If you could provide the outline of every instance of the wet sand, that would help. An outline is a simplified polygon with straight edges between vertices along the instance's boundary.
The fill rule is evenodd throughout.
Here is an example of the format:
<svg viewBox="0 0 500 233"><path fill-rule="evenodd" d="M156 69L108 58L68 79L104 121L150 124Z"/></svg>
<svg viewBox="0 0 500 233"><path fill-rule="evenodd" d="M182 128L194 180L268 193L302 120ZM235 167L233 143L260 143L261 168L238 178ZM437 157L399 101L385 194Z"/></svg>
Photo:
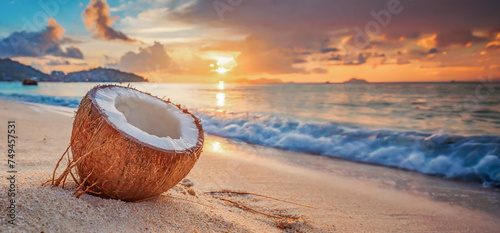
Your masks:
<svg viewBox="0 0 500 233"><path fill-rule="evenodd" d="M76 185L69 181L65 188L40 185L50 178L56 162L69 144L73 115L70 109L31 104L23 104L0 100L0 122L6 129L8 120L15 120L17 129L16 156L17 169L16 226L7 224L5 209L8 205L7 156L0 163L0 204L2 208L0 232L65 232L72 231L95 232L278 232L286 231L325 232L496 232L500 227L499 205L500 195L497 190L483 188L479 185L444 179L396 169L357 163L324 157L290 152L247 144L213 136L207 135L204 152L188 177L195 184L191 188L195 195L188 194L188 187L179 184L158 198L138 203L128 203L116 200L103 199L86 194L77 199L73 195ZM222 194L210 194L205 192L222 190L241 191L269 196L318 208L314 209L252 195ZM238 207L231 203L217 198L230 200L268 214L293 218L309 218L298 222L288 222ZM0 149L4 155L7 149L7 132L0 134Z"/></svg>

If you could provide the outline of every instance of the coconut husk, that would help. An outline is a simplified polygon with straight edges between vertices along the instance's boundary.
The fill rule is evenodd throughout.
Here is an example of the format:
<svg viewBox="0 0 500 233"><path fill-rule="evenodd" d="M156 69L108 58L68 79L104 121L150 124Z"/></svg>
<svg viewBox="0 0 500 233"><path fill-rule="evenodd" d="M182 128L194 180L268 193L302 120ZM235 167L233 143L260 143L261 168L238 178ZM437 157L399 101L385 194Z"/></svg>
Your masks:
<svg viewBox="0 0 500 233"><path fill-rule="evenodd" d="M140 141L122 131L110 122L100 107L96 105L95 94L100 89L113 87L113 85L96 86L84 96L76 112L70 144L72 156L65 171L57 180L52 180L54 185L60 185L62 176L73 175L72 169L76 168L78 178L74 178L79 186L80 191L105 198L119 199L126 201L138 201L153 198L168 190L182 180L190 171L201 154L204 140L204 133L200 120L184 109L183 112L192 116L199 131L197 144L191 148L180 151L162 149ZM170 100L161 100L170 104Z"/></svg>

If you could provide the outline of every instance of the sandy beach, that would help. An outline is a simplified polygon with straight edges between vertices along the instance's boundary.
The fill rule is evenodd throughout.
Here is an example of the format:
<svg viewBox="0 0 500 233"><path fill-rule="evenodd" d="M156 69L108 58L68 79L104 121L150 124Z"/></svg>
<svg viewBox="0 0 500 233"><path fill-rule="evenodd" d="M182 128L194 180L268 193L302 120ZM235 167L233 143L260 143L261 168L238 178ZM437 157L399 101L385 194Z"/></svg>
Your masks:
<svg viewBox="0 0 500 233"><path fill-rule="evenodd" d="M415 232L496 232L500 229L499 194L498 190L487 189L475 184L422 175L417 173L323 157L290 152L247 144L210 135L206 136L204 151L193 169L187 177L194 185L189 188L180 184L155 199L137 203L128 203L116 200L103 199L85 194L77 199L73 194L77 184L69 180L65 188L40 185L51 177L55 164L68 145L72 126L72 110L68 109L0 100L0 123L6 128L7 121L15 119L18 138L16 142L16 162L17 168L16 227L7 223L8 187L6 131L0 134L0 149L4 155L0 167L0 202L2 209L0 232L217 232ZM252 195L224 194L211 194L206 192L222 190L256 193L317 208L310 208ZM238 206L220 198L236 202L267 214L292 218L308 218L301 221L291 222L258 213Z"/></svg>

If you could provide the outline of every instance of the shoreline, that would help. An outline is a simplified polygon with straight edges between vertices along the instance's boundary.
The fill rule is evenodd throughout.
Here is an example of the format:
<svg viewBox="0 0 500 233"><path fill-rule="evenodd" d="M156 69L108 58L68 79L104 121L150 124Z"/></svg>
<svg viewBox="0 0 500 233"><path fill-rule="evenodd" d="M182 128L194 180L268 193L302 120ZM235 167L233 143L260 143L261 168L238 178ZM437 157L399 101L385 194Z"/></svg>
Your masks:
<svg viewBox="0 0 500 233"><path fill-rule="evenodd" d="M394 191L426 198L435 201L448 204L461 206L465 208L481 210L494 216L500 221L500 188L496 187L484 187L479 182L466 181L456 178L448 178L440 176L420 173L415 171L402 168L358 161L352 161L344 158L340 158L295 152L236 141L231 139L211 135L210 138L215 141L228 146L232 152L244 153L248 156L255 157L262 157L277 163L308 170L308 171L320 173L327 176L334 175L370 183L378 188L387 189Z"/></svg>
<svg viewBox="0 0 500 233"><path fill-rule="evenodd" d="M19 216L16 227L6 226L5 213L0 217L2 221L0 227L12 231L73 231L81 229L92 232L151 231L175 231L198 232L210 231L253 232L281 232L286 228L310 232L357 232L361 231L380 232L436 232L447 231L492 232L500 228L500 213L494 211L500 199L499 191L475 190L470 184L379 166L370 165L252 145L207 134L203 154L187 178L193 182L196 196L186 194L187 189L179 184L158 198L138 203L127 203L120 201L103 199L85 194L77 200L72 194L76 186L72 181L64 188L39 185L50 177L57 161L69 142L72 123L72 114L55 112L44 105L32 106L22 103L0 100L0 122L5 123L11 119L16 120L19 130L18 154L19 172L18 186ZM304 221L284 226L276 219L239 208L203 192L227 190L256 193L319 208L313 209L288 204L249 195L228 195L220 196L274 215L311 218ZM0 195L0 203L5 206L7 199L7 168L5 159L2 163ZM0 135L0 150L6 151L6 133ZM492 205L480 200L490 196ZM469 200L473 205L463 205L463 200ZM431 198L430 193L439 195ZM448 192L449 196L441 196Z"/></svg>

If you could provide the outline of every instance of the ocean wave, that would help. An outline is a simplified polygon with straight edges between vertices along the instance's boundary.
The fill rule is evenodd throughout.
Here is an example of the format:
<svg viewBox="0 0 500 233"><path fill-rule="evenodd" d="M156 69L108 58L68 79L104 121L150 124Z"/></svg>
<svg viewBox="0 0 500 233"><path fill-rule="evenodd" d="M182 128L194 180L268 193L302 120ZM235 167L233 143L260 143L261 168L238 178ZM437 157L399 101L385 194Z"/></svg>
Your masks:
<svg viewBox="0 0 500 233"><path fill-rule="evenodd" d="M349 126L327 121L319 121L292 116L250 113L230 113L224 112L196 110L192 112L202 119L203 127L207 133L255 144L299 152L342 158L354 161L365 162L417 171L421 173L480 182L485 186L500 186L500 136L479 135L469 136L452 135L441 132L432 134L428 133L387 130L371 130L361 127ZM71 97L19 94L10 94L0 93L0 98L17 101L22 101L77 108L82 97Z"/></svg>
<svg viewBox="0 0 500 233"><path fill-rule="evenodd" d="M500 137L484 135L468 136L449 135L441 132L432 134L426 133L383 130L369 130L359 127L346 126L331 122L318 122L264 114L230 113L230 114L207 112L195 113L202 119L203 127L207 133L240 140L245 142L288 150L342 158L350 160L402 168L428 174L473 181L482 182L484 186L500 186Z"/></svg>
<svg viewBox="0 0 500 233"><path fill-rule="evenodd" d="M26 102L39 103L49 105L60 106L74 108L78 107L82 97L76 97L54 96L44 95L22 94L15 93L11 94L6 94L0 92L0 98L15 101L22 101Z"/></svg>

